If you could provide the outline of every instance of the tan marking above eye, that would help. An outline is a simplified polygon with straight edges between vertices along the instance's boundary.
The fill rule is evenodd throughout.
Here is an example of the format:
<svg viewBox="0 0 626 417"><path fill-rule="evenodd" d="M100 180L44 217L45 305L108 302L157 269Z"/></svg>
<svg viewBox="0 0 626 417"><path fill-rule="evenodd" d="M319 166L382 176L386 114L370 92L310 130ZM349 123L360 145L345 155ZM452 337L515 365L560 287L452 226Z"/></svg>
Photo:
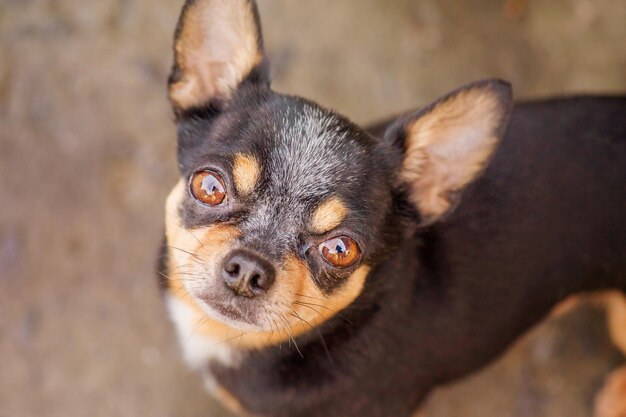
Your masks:
<svg viewBox="0 0 626 417"><path fill-rule="evenodd" d="M327 240L319 245L320 252L325 260L334 267L345 268L354 265L360 257L360 250L357 243L352 239L346 236L340 236Z"/></svg>
<svg viewBox="0 0 626 417"><path fill-rule="evenodd" d="M330 197L316 208L311 218L310 225L311 229L316 233L325 233L340 225L347 215L347 209L343 201L336 197Z"/></svg>
<svg viewBox="0 0 626 417"><path fill-rule="evenodd" d="M198 201L211 206L216 206L222 203L226 197L225 187L222 179L219 175L213 172L205 170L197 172L193 175L191 182L191 193Z"/></svg>
<svg viewBox="0 0 626 417"><path fill-rule="evenodd" d="M235 186L240 193L245 194L249 193L254 190L260 176L260 166L256 158L250 155L238 153L235 156L233 164L233 177Z"/></svg>

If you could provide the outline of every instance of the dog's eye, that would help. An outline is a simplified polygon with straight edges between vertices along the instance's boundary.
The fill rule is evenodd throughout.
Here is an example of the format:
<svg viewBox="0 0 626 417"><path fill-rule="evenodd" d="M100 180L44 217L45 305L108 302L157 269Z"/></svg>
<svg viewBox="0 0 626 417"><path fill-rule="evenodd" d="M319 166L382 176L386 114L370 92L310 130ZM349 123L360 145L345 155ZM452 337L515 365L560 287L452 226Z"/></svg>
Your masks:
<svg viewBox="0 0 626 417"><path fill-rule="evenodd" d="M356 242L352 239L346 236L342 236L327 240L319 245L320 252L325 260L334 267L345 268L353 265L358 259L360 254L360 250Z"/></svg>
<svg viewBox="0 0 626 417"><path fill-rule="evenodd" d="M194 197L195 198L202 203L213 206L216 206L222 203L226 197L225 187L221 177L216 173L209 171L200 171L193 174L191 185L191 192Z"/></svg>

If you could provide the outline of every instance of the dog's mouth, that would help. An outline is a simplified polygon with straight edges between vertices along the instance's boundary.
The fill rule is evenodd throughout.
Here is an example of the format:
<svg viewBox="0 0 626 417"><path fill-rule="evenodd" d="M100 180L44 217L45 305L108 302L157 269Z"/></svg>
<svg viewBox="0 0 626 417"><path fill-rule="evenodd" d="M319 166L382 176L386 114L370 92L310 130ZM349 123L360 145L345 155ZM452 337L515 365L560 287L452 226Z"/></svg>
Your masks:
<svg viewBox="0 0 626 417"><path fill-rule="evenodd" d="M219 304L215 304L214 307L219 313L233 320L241 320L242 318L242 314L234 308L230 306L226 305Z"/></svg>
<svg viewBox="0 0 626 417"><path fill-rule="evenodd" d="M196 301L208 316L230 327L244 331L251 331L256 332L265 330L259 321L259 316L258 311L261 306L255 305L251 305L250 300L240 300L233 297L220 297L210 294L205 293L196 297Z"/></svg>

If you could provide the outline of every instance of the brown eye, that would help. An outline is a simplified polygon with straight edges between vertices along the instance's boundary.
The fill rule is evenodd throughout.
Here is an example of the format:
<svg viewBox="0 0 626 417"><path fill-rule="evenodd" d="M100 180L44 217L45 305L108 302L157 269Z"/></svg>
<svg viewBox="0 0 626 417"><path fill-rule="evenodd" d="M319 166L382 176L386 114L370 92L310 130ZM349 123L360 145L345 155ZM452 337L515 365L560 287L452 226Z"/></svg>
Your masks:
<svg viewBox="0 0 626 417"><path fill-rule="evenodd" d="M222 180L220 176L210 171L199 171L193 175L191 183L191 191L193 196L199 201L207 205L216 206L220 204L225 200L226 194L225 188Z"/></svg>
<svg viewBox="0 0 626 417"><path fill-rule="evenodd" d="M360 254L360 250L356 242L352 239L345 236L330 239L320 244L319 248L320 252L326 261L335 267L342 268L348 267L354 264L358 259Z"/></svg>

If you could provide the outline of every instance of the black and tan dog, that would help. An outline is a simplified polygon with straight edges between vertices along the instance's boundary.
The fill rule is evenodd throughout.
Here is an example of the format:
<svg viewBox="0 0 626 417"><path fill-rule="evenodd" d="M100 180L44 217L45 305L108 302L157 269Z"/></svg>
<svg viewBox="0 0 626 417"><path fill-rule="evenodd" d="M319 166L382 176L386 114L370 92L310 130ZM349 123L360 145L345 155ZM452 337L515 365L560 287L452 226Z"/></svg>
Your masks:
<svg viewBox="0 0 626 417"><path fill-rule="evenodd" d="M626 289L626 98L572 98L512 106L510 85L498 80L481 81L456 90L423 109L403 116L389 124L367 130L310 101L271 91L256 5L246 0L188 0L176 31L174 64L168 93L177 119L180 180L168 198L162 272L166 299L188 363L202 372L208 388L229 407L245 416L410 416L434 386L466 374L489 362L570 294L603 289ZM605 417L619 409L609 401L619 397L626 375L615 375L598 408ZM626 351L626 312L614 316L613 333Z"/></svg>

